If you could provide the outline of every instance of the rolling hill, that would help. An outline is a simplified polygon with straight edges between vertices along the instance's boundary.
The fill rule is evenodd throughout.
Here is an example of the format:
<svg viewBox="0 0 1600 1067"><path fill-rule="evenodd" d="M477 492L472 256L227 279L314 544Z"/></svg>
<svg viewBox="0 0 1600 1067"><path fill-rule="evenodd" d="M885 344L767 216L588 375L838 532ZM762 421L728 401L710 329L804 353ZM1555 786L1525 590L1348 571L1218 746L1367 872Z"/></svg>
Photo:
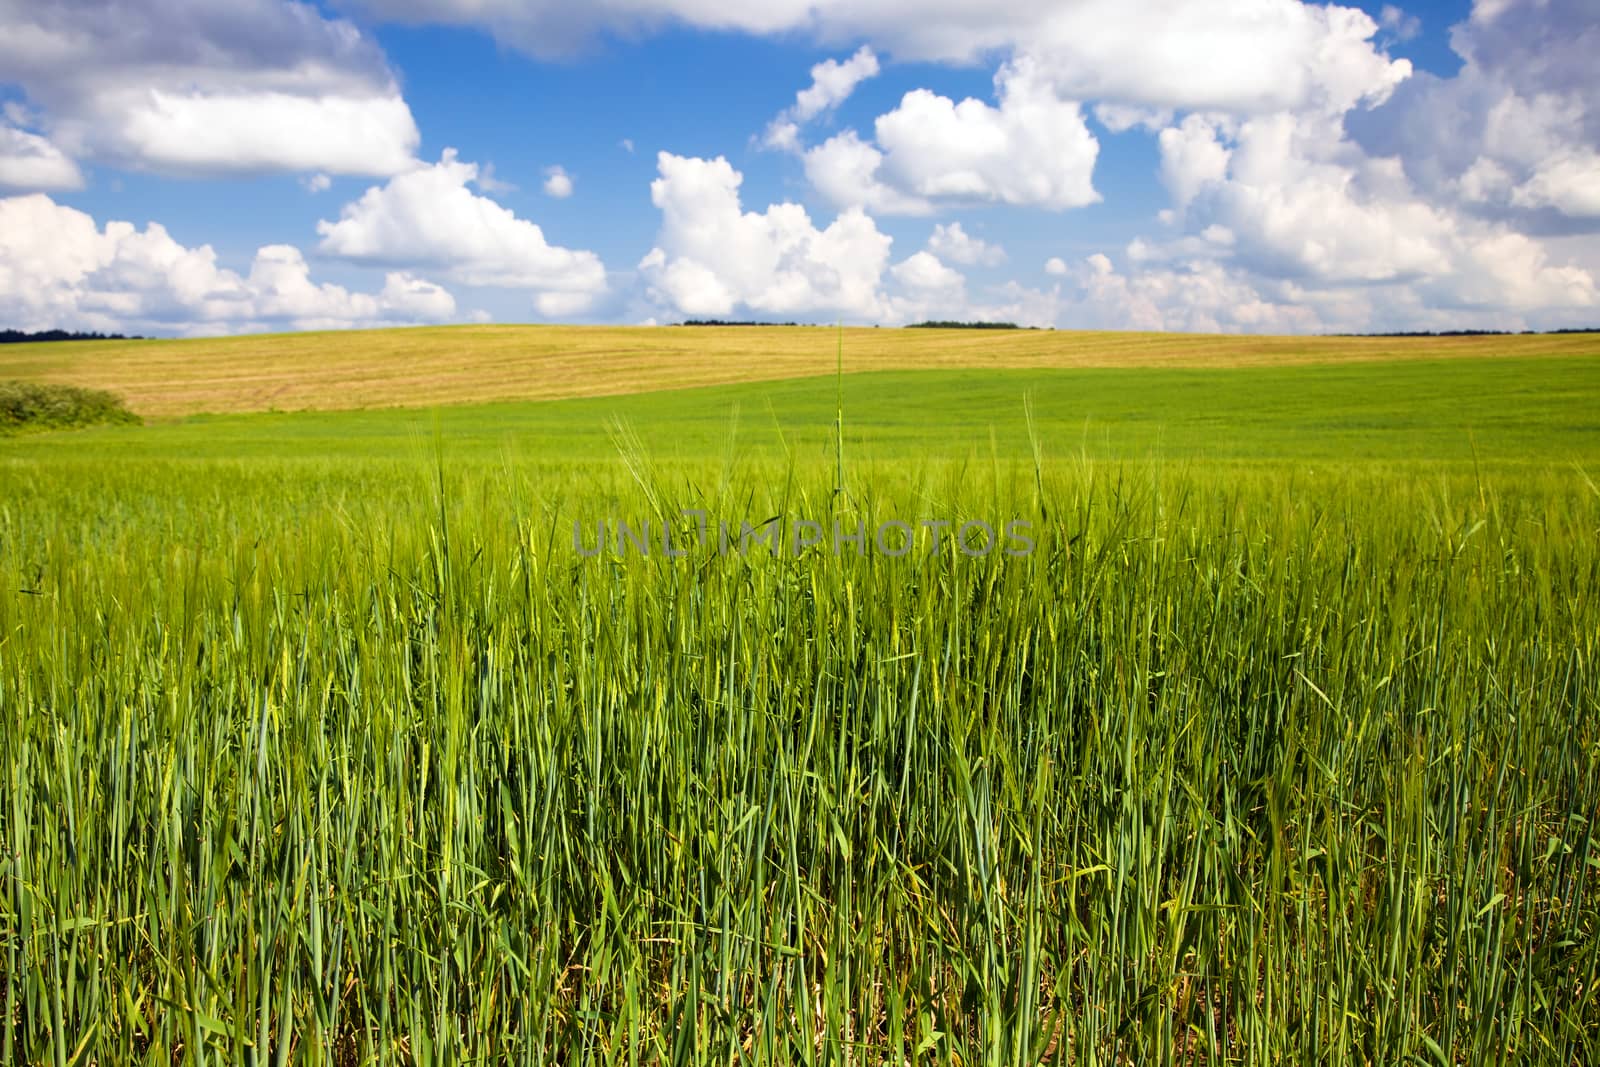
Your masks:
<svg viewBox="0 0 1600 1067"><path fill-rule="evenodd" d="M116 392L138 413L150 417L265 411L322 411L599 397L833 375L838 342L836 330L823 327L634 328L546 326L476 326L250 336L215 339L24 344L0 346L0 378L83 386ZM843 331L846 372L1257 367L1404 360L1600 356L1600 335L1565 335L1411 338L1258 337L1116 332L851 329Z"/></svg>

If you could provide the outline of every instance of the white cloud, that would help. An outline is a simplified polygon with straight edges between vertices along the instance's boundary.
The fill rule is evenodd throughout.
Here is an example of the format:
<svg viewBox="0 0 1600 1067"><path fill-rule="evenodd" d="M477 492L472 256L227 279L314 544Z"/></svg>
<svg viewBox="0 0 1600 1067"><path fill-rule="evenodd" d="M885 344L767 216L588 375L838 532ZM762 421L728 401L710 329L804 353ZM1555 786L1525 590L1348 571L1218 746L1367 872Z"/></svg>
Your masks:
<svg viewBox="0 0 1600 1067"><path fill-rule="evenodd" d="M926 294L940 294L959 293L964 289L965 279L960 273L945 265L934 255L926 251L920 251L890 269L894 279L907 288L916 292Z"/></svg>
<svg viewBox="0 0 1600 1067"><path fill-rule="evenodd" d="M143 87L99 96L94 114L57 120L57 136L86 154L114 163L184 175L222 175L290 171L318 171L344 175L389 175L409 167L418 138L408 107L398 95L365 97L309 96L277 91L227 92L172 92Z"/></svg>
<svg viewBox="0 0 1600 1067"><path fill-rule="evenodd" d="M1124 133L1137 127L1149 133L1159 132L1173 121L1173 111L1168 108L1153 108L1134 105L1100 102L1094 108L1095 117L1112 133Z"/></svg>
<svg viewBox="0 0 1600 1067"><path fill-rule="evenodd" d="M1311 287L1372 286L1414 287L1438 307L1501 309L1529 313L1596 306L1596 287L1587 270L1553 261L1535 239L1419 196L1398 159L1370 157L1344 135L1338 120L1314 115L1281 114L1251 118L1234 129L1191 116L1181 128L1162 135L1163 169L1185 214L1189 235L1165 248L1136 241L1134 258L1149 261L1202 257L1226 259L1264 279L1286 280Z"/></svg>
<svg viewBox="0 0 1600 1067"><path fill-rule="evenodd" d="M1062 5L1044 21L1036 36L1017 41L1019 51L1036 58L1059 92L1071 97L1153 107L1255 113L1287 109L1341 112L1358 105L1380 103L1412 72L1408 60L1392 60L1371 43L1379 26L1358 8L1307 4L1292 0L1220 0L1211 4L1165 3L1157 0L1082 0Z"/></svg>
<svg viewBox="0 0 1600 1067"><path fill-rule="evenodd" d="M823 114L834 109L851 95L859 83L880 73L879 62L871 48L865 45L844 62L830 59L811 67L812 84L798 93L794 104L772 120L764 137L764 143L769 147L790 151L799 151L798 133L801 127Z"/></svg>
<svg viewBox="0 0 1600 1067"><path fill-rule="evenodd" d="M1449 271L1455 232L1453 219L1411 193L1402 170L1391 160L1369 160L1340 137L1337 129L1318 121L1281 115L1251 120L1244 125L1230 161L1229 177L1208 189L1210 213L1202 212L1200 218L1227 226L1270 273L1312 276L1323 280L1365 283L1399 280Z"/></svg>
<svg viewBox="0 0 1600 1067"><path fill-rule="evenodd" d="M1468 63L1457 80L1424 76L1373 111L1321 106L1250 114L1192 112L1160 132L1161 175L1175 206L1161 218L1178 231L1160 240L1131 242L1128 273L1117 273L1106 259L1079 270L1088 290L1127 325L1212 329L1369 329L1569 324L1592 317L1600 299L1591 268L1524 231L1517 218L1561 218L1569 229L1600 208L1600 159L1594 152L1598 127L1581 87L1594 84L1584 46L1568 47L1567 38L1591 35L1600 46L1600 30L1580 26L1572 0L1506 0L1496 16L1482 3L1453 39ZM1552 38L1552 24L1572 26Z"/></svg>
<svg viewBox="0 0 1600 1067"><path fill-rule="evenodd" d="M441 286L404 272L389 272L385 278L385 285L379 297L380 305L392 314L423 321L447 321L456 315L456 303L454 297Z"/></svg>
<svg viewBox="0 0 1600 1067"><path fill-rule="evenodd" d="M811 68L813 84L799 93L791 113L797 121L806 122L836 107L850 96L860 82L877 75L880 69L878 59L870 47L864 45L845 62L829 59Z"/></svg>
<svg viewBox="0 0 1600 1067"><path fill-rule="evenodd" d="M679 314L694 317L724 317L740 309L762 315L838 314L859 320L877 321L885 311L879 284L888 261L890 241L860 209L845 210L829 227L818 229L801 206L790 203L774 205L761 213L743 211L738 193L743 177L724 159L683 158L664 152L658 156L659 177L651 184L652 200L663 216L657 246L638 265L653 298Z"/></svg>
<svg viewBox="0 0 1600 1067"><path fill-rule="evenodd" d="M533 290L541 311L568 316L586 309L606 291L605 269L595 253L550 245L540 227L468 188L478 177L478 167L458 160L454 150L446 150L438 164L420 165L344 206L339 220L318 222L322 252L362 264L436 270L465 285Z"/></svg>
<svg viewBox="0 0 1600 1067"><path fill-rule="evenodd" d="M922 321L1007 322L1027 327L1046 327L1054 325L1064 309L1059 288L1048 290L1032 289L1011 281L986 289L979 296L970 293L964 276L941 263L926 251L916 253L890 270L892 285L887 301L885 323L895 325Z"/></svg>
<svg viewBox="0 0 1600 1067"><path fill-rule="evenodd" d="M920 197L950 197L1044 207L1055 210L1084 206L1100 199L1091 182L1099 144L1085 125L1079 104L1058 98L1032 62L1022 61L1004 66L996 76L998 108L970 98L957 103L922 89L906 94L897 110L877 118L876 139L885 152L885 171L895 182Z"/></svg>
<svg viewBox="0 0 1600 1067"><path fill-rule="evenodd" d="M1187 116L1180 125L1161 130L1158 139L1161 156L1161 173L1163 181L1174 201L1180 208L1186 207L1206 184L1222 180L1226 175L1231 155L1230 149L1222 143L1219 127L1225 120L1197 114Z"/></svg>
<svg viewBox="0 0 1600 1067"><path fill-rule="evenodd" d="M1315 309L1293 301L1275 301L1264 296L1250 281L1216 262L1202 262L1141 271L1130 275L1118 273L1107 256L1096 254L1062 272L1072 274L1082 293L1066 313L1070 324L1081 327L1162 331L1284 333L1311 332L1324 325Z"/></svg>
<svg viewBox="0 0 1600 1067"><path fill-rule="evenodd" d="M1587 266L1554 255L1544 242L1501 221L1482 217L1421 194L1399 158L1371 156L1345 133L1342 117L1313 112L1255 115L1240 121L1218 115L1192 115L1161 133L1162 175L1179 210L1163 215L1178 231L1159 241L1136 239L1126 249L1130 269L1118 273L1106 257L1095 257L1075 269L1062 262L1060 273L1077 277L1086 296L1076 315L1093 323L1164 329L1274 331L1414 329L1576 324L1600 309L1600 289ZM1512 177L1496 165L1480 163L1468 176L1483 196L1510 195Z"/></svg>
<svg viewBox="0 0 1600 1067"><path fill-rule="evenodd" d="M796 153L803 151L803 146L800 140L800 126L781 115L771 121L762 137L761 144L765 147L785 152Z"/></svg>
<svg viewBox="0 0 1600 1067"><path fill-rule="evenodd" d="M959 222L947 224L937 224L928 242L929 251L944 259L965 265L997 266L1005 261L1006 255L1003 248L967 234Z"/></svg>
<svg viewBox="0 0 1600 1067"><path fill-rule="evenodd" d="M928 249L920 250L890 266L891 241L860 208L847 209L829 226L820 230L799 204L774 204L761 213L745 211L738 200L742 176L724 159L687 159L662 152L652 196L664 220L658 244L638 265L649 296L664 317L790 317L894 324L931 319L995 320L1047 326L1055 313L1057 296L1008 283L975 298L969 291L966 278Z"/></svg>
<svg viewBox="0 0 1600 1067"><path fill-rule="evenodd" d="M492 195L517 191L517 187L514 183L502 180L497 177L494 164L491 162L482 164L473 183L480 191Z"/></svg>
<svg viewBox="0 0 1600 1067"><path fill-rule="evenodd" d="M809 183L832 204L886 214L909 215L927 215L935 209L929 200L890 186L880 177L884 156L877 147L865 141L853 130L847 130L804 152L804 167Z"/></svg>
<svg viewBox="0 0 1600 1067"><path fill-rule="evenodd" d="M1384 4L1380 10L1379 25L1400 41L1410 41L1419 35L1422 27L1420 18L1407 14L1400 8L1392 4Z"/></svg>
<svg viewBox="0 0 1600 1067"><path fill-rule="evenodd" d="M0 188L24 191L61 191L82 188L84 181L78 166L47 138L0 122Z"/></svg>
<svg viewBox="0 0 1600 1067"><path fill-rule="evenodd" d="M1463 207L1479 217L1510 221L1518 227L1545 233L1600 232L1600 105L1593 57L1600 52L1600 29L1591 0L1479 0L1469 20L1451 30L1452 45L1463 61L1462 70L1450 79L1421 74L1372 114L1352 116L1352 136L1369 154L1398 156L1418 189L1437 202Z"/></svg>
<svg viewBox="0 0 1600 1067"><path fill-rule="evenodd" d="M220 6L205 0L147 0L136 5L103 0L0 0L0 67L7 81L20 85L41 114L42 132L68 157L176 174L235 174L309 170L334 174L390 175L408 166L420 136L381 51L349 22L325 19L312 6L280 0L235 0Z"/></svg>
<svg viewBox="0 0 1600 1067"><path fill-rule="evenodd" d="M1569 149L1544 158L1530 177L1510 190L1510 201L1514 206L1532 209L1549 207L1571 218L1600 219L1600 154L1588 149Z"/></svg>
<svg viewBox="0 0 1600 1067"><path fill-rule="evenodd" d="M899 325L910 322L934 320L969 320L983 316L971 312L966 279L962 274L941 262L938 257L927 251L919 251L894 266L888 272L893 291L888 293L884 305L883 318L886 323Z"/></svg>
<svg viewBox="0 0 1600 1067"><path fill-rule="evenodd" d="M578 317L591 308L595 301L594 295L584 292L545 291L535 295L535 306L542 316L552 319L568 319Z"/></svg>
<svg viewBox="0 0 1600 1067"><path fill-rule="evenodd" d="M1434 306L1534 312L1600 308L1600 290L1590 272L1576 265L1552 263L1543 243L1519 233L1489 230L1464 243L1451 275L1419 287Z"/></svg>
<svg viewBox="0 0 1600 1067"><path fill-rule="evenodd" d="M547 168L543 190L547 196L558 199L564 199L570 197L574 191L574 183L572 178L560 165Z"/></svg>
<svg viewBox="0 0 1600 1067"><path fill-rule="evenodd" d="M1202 258L1149 263L1119 272L1108 257L1098 254L1063 268L1073 287L1059 305L1058 324L1067 327L1234 333L1364 332L1377 330L1524 329L1533 326L1583 325L1589 321L1586 310L1504 306L1497 301L1450 304L1438 302L1437 295L1415 286L1329 286L1263 277L1223 261ZM1515 285L1521 269L1543 270L1542 264L1513 261L1506 266L1504 277ZM1490 245L1481 251L1485 259L1529 249L1519 243L1517 249L1501 249ZM1541 288L1540 300L1549 294Z"/></svg>
<svg viewBox="0 0 1600 1067"><path fill-rule="evenodd" d="M995 77L999 107L969 97L959 103L921 88L906 94L897 108L875 120L876 145L867 144L850 130L806 152L806 172L818 190L839 206L866 206L886 213L923 214L934 199L999 202L1063 210L1099 201L1091 179L1099 148L1076 102L1060 98L1031 61L1022 60L1004 65Z"/></svg>
<svg viewBox="0 0 1600 1067"><path fill-rule="evenodd" d="M1595 314L1600 258L1579 246L1600 228L1600 107L1592 56L1600 52L1593 0L1479 0L1451 38L1465 65L1457 76L1414 75L1383 48L1416 32L1418 20L1393 4L1371 17L1351 7L1284 0L1024 0L999 7L970 0L781 0L736 8L697 0L603 0L577 6L546 0L348 0L386 18L484 25L516 47L562 52L596 33L640 34L675 24L763 35L802 36L857 53L814 66L811 83L767 130L767 143L798 153L812 187L841 213L824 229L793 203L745 212L738 199L739 175L724 161L663 156L652 192L664 218L660 238L640 270L667 313L846 314L858 320L895 321L925 308L935 317L1088 316L1096 292L1115 320L1241 330L1558 322ZM79 161L191 175L298 171L311 192L348 173L389 178L319 227L323 252L392 271L379 294L315 284L298 250L269 245L246 276L220 269L209 249L179 246L160 226L106 230L27 253L58 274L73 256L90 256L76 281L31 283L15 264L35 237L0 233L10 264L0 306L61 298L72 315L191 315L197 322L342 321L414 311L437 316L451 295L407 272L420 271L454 283L522 289L546 317L583 316L606 289L605 269L593 253L552 246L541 229L490 198L508 187L449 153L432 167L413 159L419 134L387 62L371 35L313 5L280 0L0 1L0 75L26 93L0 120L0 188L48 192L82 185ZM1155 137L1172 209L1117 261L1046 261L1053 289L991 288L970 296L959 267L996 266L1004 252L952 224L937 227L926 248L894 263L872 214L926 215L953 204L991 203L1058 211L1094 203L1099 144L1083 118L1087 109L1112 133ZM879 68L878 48L900 60L994 64L995 97L961 100L918 88L863 132L847 130L807 148L807 126L834 109ZM554 167L540 179L549 196L571 194L571 176Z"/></svg>
<svg viewBox="0 0 1600 1067"><path fill-rule="evenodd" d="M332 186L332 179L328 174L318 173L301 178L301 183L308 193L315 195L329 190Z"/></svg>
<svg viewBox="0 0 1600 1067"><path fill-rule="evenodd" d="M743 5L714 4L701 0L601 0L580 6L551 0L362 0L362 6L380 18L483 26L511 45L541 55L569 53L597 33L637 34L676 25L770 36L803 33L822 42L869 40L901 59L969 63L1010 52L1034 55L1065 97L1179 108L1260 111L1313 106L1343 107L1379 100L1409 72L1409 63L1391 60L1372 45L1379 24L1354 7L1307 4L1294 0L1210 0L1206 4L1156 0L1024 0L999 6L980 0L789 0Z"/></svg>
<svg viewBox="0 0 1600 1067"><path fill-rule="evenodd" d="M969 303L959 316L964 321L1010 322L1023 327L1040 328L1054 327L1060 323L1063 312L1062 295L1058 286L1048 290L1034 289L1012 281L994 288L987 298Z"/></svg>
<svg viewBox="0 0 1600 1067"><path fill-rule="evenodd" d="M339 285L314 283L301 251L281 244L260 248L246 276L220 266L211 246L191 248L176 242L162 225L150 222L143 231L126 222L111 221L100 227L91 216L38 194L0 200L0 317L25 329L68 328L152 332L216 333L279 328L308 329L447 320L455 316L455 299L441 287L404 273L389 273L379 294L353 292Z"/></svg>
<svg viewBox="0 0 1600 1067"><path fill-rule="evenodd" d="M315 284L311 281L308 265L299 249L286 245L272 245L259 249L244 286L252 296L250 308L254 315L265 319L292 321L312 328L337 322L374 320L380 317L377 297L366 294L353 294L339 286ZM226 276L219 271L217 278Z"/></svg>

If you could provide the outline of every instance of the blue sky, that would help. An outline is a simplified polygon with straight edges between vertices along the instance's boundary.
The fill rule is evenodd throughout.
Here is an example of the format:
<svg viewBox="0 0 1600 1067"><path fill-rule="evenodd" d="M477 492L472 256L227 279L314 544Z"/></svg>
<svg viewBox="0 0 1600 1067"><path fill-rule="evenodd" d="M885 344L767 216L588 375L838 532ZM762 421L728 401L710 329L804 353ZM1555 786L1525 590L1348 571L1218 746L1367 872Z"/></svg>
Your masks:
<svg viewBox="0 0 1600 1067"><path fill-rule="evenodd" d="M1590 61L1600 42L1589 0L1529 0L1325 6L1290 0L1056 0L997 8L964 0L772 3L716 10L697 0L654 0L571 9L537 0L365 0L308 6L281 0L68 0L0 0L0 324L191 334L432 322L670 322L689 317L894 323L930 318L1001 318L1048 326L1261 332L1552 327L1599 324L1600 96Z"/></svg>

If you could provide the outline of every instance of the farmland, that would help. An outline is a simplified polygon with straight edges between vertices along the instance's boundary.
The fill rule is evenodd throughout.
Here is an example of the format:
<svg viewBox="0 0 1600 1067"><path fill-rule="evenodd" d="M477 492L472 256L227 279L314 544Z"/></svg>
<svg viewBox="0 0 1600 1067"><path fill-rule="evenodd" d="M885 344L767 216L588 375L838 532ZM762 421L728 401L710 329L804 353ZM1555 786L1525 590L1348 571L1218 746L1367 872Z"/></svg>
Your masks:
<svg viewBox="0 0 1600 1067"><path fill-rule="evenodd" d="M208 413L358 409L613 396L808 377L833 373L835 332L817 327L653 328L481 326L132 342L128 341L0 345L0 380L13 378L110 390L124 397L137 414L156 417ZM1452 359L1559 358L1594 356L1597 335L1406 338L1242 337L1161 333L846 329L844 343L849 371L1006 370L1263 367Z"/></svg>
<svg viewBox="0 0 1600 1067"><path fill-rule="evenodd" d="M831 376L831 330L552 332L545 352L492 330L277 339L13 348L0 375L117 389L151 422L0 440L0 1063L613 1063L1594 1062L1600 1050L1600 363L1594 337L1319 341L847 331L843 386ZM737 524L825 527L820 545L725 552L698 540L690 511ZM1034 552L969 554L922 523L1027 522ZM669 524L688 555L574 546L601 521ZM913 527L912 551L883 553L872 534L893 521ZM844 489L832 420L842 390Z"/></svg>

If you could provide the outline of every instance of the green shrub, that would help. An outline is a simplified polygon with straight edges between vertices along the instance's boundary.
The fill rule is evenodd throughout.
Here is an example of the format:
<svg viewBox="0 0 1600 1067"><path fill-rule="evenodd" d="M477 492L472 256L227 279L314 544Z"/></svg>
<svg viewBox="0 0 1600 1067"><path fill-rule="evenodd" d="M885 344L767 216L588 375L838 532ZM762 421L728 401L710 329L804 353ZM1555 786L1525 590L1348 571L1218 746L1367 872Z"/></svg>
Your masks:
<svg viewBox="0 0 1600 1067"><path fill-rule="evenodd" d="M139 417L127 410L121 398L109 392L62 385L9 381L0 383L0 434L10 434L32 430L60 429L107 423L140 423Z"/></svg>

